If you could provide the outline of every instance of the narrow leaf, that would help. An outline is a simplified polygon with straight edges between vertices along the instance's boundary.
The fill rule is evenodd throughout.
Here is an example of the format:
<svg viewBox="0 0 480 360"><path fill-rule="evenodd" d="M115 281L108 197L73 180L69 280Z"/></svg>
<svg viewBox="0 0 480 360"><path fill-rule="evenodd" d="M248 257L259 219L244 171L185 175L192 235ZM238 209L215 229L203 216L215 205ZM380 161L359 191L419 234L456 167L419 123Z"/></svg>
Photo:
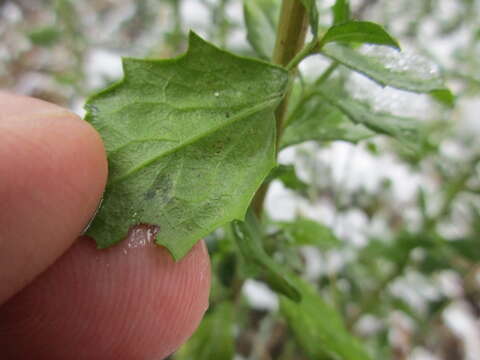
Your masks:
<svg viewBox="0 0 480 360"><path fill-rule="evenodd" d="M456 99L454 94L448 89L440 89L438 90L434 90L430 92L430 96L431 95L433 99L446 106L450 108L454 108Z"/></svg>
<svg viewBox="0 0 480 360"><path fill-rule="evenodd" d="M275 43L276 33L276 22L278 18L280 10L280 2L273 0L244 0L243 3L244 19L247 31L247 39L259 56L265 59L268 59L272 56Z"/></svg>
<svg viewBox="0 0 480 360"><path fill-rule="evenodd" d="M318 94L349 117L351 121L357 124L361 124L367 127L371 130L378 133L390 136L398 140L411 149L417 151L423 139L423 133L420 124L414 119L396 116L391 114L374 112L368 104L359 101L351 98L343 94L335 94L322 90L318 90Z"/></svg>
<svg viewBox="0 0 480 360"><path fill-rule="evenodd" d="M312 140L319 142L342 140L355 143L361 140L371 137L374 133L361 124L354 124L342 111L326 102L320 95L314 94L313 96L300 102L289 117L287 122L288 126L285 130L282 139L281 147L284 148L293 145Z"/></svg>
<svg viewBox="0 0 480 360"><path fill-rule="evenodd" d="M300 295L296 288L291 282L287 276L284 269L271 258L264 250L262 244L262 240L263 236L258 221L252 211L248 211L245 222L235 221L232 223L232 227L235 239L241 254L250 266L250 268L255 268L256 272L261 275L272 289L290 298L295 301L300 301Z"/></svg>
<svg viewBox="0 0 480 360"><path fill-rule="evenodd" d="M335 60L357 72L361 73L383 86L390 86L405 90L422 93L427 93L436 90L445 90L444 82L439 73L432 68L431 64L421 57L407 55L393 50L386 47L371 47L367 51L355 50L345 46L332 44L328 44L323 47L321 52L325 55Z"/></svg>
<svg viewBox="0 0 480 360"><path fill-rule="evenodd" d="M363 348L358 340L348 333L339 314L320 297L312 286L297 278L290 278L300 290L302 298L301 303L296 303L286 298L281 298L281 313L286 318L288 325L291 329L298 343L305 352L309 359L318 359L331 358L343 360L370 360L369 356Z"/></svg>
<svg viewBox="0 0 480 360"><path fill-rule="evenodd" d="M157 225L156 243L167 247L175 259L181 258L201 238L219 226L235 219L242 219L255 192L275 163L275 124L273 111L283 96L288 79L288 73L280 68L260 61L236 56L214 47L191 32L188 52L177 59L155 60L124 59L125 78L120 82L90 98L87 103L87 120L99 131L105 144L109 162L109 177L102 205L88 232L102 249L123 239L131 226L143 223Z"/></svg>
<svg viewBox="0 0 480 360"><path fill-rule="evenodd" d="M62 36L62 32L58 27L52 26L45 26L47 27L38 28L28 33L28 37L33 44L38 46L49 47L54 45L59 42Z"/></svg>
<svg viewBox="0 0 480 360"><path fill-rule="evenodd" d="M332 8L333 16L334 20L334 24L338 24L349 21L350 19L350 7L349 0L336 0L336 1Z"/></svg>
<svg viewBox="0 0 480 360"><path fill-rule="evenodd" d="M349 21L343 23L337 24L330 27L320 41L320 49L324 44L333 42L354 43L364 43L391 46L396 49L400 49L398 42L393 38L379 25L371 22L361 21Z"/></svg>
<svg viewBox="0 0 480 360"><path fill-rule="evenodd" d="M296 245L312 245L324 250L339 246L341 244L340 240L336 237L330 229L324 225L312 220L305 218L299 218L292 222L284 222L279 224L290 236L294 240Z"/></svg>

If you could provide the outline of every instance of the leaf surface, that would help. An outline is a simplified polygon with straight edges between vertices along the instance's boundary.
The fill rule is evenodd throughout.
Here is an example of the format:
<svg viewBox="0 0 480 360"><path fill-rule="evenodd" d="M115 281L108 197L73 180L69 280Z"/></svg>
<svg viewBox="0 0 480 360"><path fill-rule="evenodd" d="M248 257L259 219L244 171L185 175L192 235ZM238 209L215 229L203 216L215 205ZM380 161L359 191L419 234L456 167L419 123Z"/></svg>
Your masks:
<svg viewBox="0 0 480 360"><path fill-rule="evenodd" d="M337 94L318 89L318 94L320 95L332 105L337 108L347 116L356 124L362 124L374 132L390 136L398 140L412 150L417 151L423 140L423 129L417 120L409 118L401 117L386 113L374 112L369 105L349 97L344 94Z"/></svg>
<svg viewBox="0 0 480 360"><path fill-rule="evenodd" d="M361 124L354 124L344 113L334 106L326 102L324 98L318 94L313 94L312 96L299 102L293 111L289 116L287 123L288 125L283 134L281 146L283 148L311 140L321 142L341 140L355 143L361 140L371 137L374 133Z"/></svg>
<svg viewBox="0 0 480 360"><path fill-rule="evenodd" d="M323 47L321 52L325 55L337 61L351 69L364 75L383 86L389 86L414 92L425 93L431 92L435 90L445 90L444 82L439 72L435 70L429 62L420 57L405 54L386 47L370 46L367 51L363 51L336 44L328 44Z"/></svg>
<svg viewBox="0 0 480 360"><path fill-rule="evenodd" d="M57 27L53 26L47 26L45 27L37 28L27 34L32 44L39 46L50 47L56 44L61 39L62 33Z"/></svg>
<svg viewBox="0 0 480 360"><path fill-rule="evenodd" d="M297 278L290 278L300 290L302 298L301 302L296 303L286 298L282 297L280 303L282 315L286 318L288 325L291 329L298 343L307 355L309 359L326 359L355 360L370 360L370 358L357 339L348 333L338 312L334 309L321 298L312 286Z"/></svg>
<svg viewBox="0 0 480 360"><path fill-rule="evenodd" d="M124 238L132 225L143 223L157 225L156 243L167 247L175 259L181 258L201 238L219 226L235 219L242 219L255 192L275 163L275 124L273 111L284 95L288 79L288 73L280 68L257 60L239 57L217 48L191 33L189 39L189 50L177 59L155 60L123 59L125 78L120 82L90 98L87 103L87 120L100 132L105 145L109 162L109 177L102 205L88 232L101 248L110 246Z"/></svg>
<svg viewBox="0 0 480 360"><path fill-rule="evenodd" d="M446 106L447 107L452 108L455 106L456 98L454 94L448 89L441 89L437 90L434 90L430 92L431 97L434 99L438 102Z"/></svg>
<svg viewBox="0 0 480 360"><path fill-rule="evenodd" d="M332 42L357 43L364 43L391 46L396 49L400 49L398 42L392 37L379 25L371 22L363 21L347 21L330 27L320 41L321 45Z"/></svg>

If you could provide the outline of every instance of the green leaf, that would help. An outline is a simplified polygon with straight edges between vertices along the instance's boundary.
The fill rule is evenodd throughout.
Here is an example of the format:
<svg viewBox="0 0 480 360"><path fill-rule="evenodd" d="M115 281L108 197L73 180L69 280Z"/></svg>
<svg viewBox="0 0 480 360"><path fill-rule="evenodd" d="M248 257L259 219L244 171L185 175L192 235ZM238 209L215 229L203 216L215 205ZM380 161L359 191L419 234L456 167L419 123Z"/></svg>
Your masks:
<svg viewBox="0 0 480 360"><path fill-rule="evenodd" d="M343 94L336 94L322 90L317 90L320 95L332 105L337 108L350 118L350 120L357 124L361 124L373 131L382 134L390 136L398 140L412 150L417 151L424 140L423 130L419 122L411 118L401 117L386 113L374 112L368 104L353 99Z"/></svg>
<svg viewBox="0 0 480 360"><path fill-rule="evenodd" d="M287 121L288 126L283 133L281 147L284 148L293 145L312 140L320 142L341 140L355 143L361 140L371 137L375 134L360 124L353 124L347 116L337 108L329 104L318 93L311 96L298 103L295 109L289 117Z"/></svg>
<svg viewBox="0 0 480 360"><path fill-rule="evenodd" d="M379 25L371 22L361 21L350 21L338 24L337 24L330 27L320 41L319 49L325 44L333 42L339 42L350 43L354 42L359 43L365 43L390 46L396 49L400 49L398 42L393 38Z"/></svg>
<svg viewBox="0 0 480 360"><path fill-rule="evenodd" d="M446 245L448 246L460 255L473 262L476 263L480 262L480 242L478 237L473 237L471 238L467 238L459 239L451 241L445 241Z"/></svg>
<svg viewBox="0 0 480 360"><path fill-rule="evenodd" d="M287 222L279 223L280 227L284 229L293 239L297 245L312 245L324 250L339 246L341 243L339 239L334 235L330 228L329 228L324 225L309 219L301 217L292 222Z"/></svg>
<svg viewBox="0 0 480 360"><path fill-rule="evenodd" d="M123 239L131 226L141 223L157 225L156 243L167 247L175 259L181 259L196 242L219 226L235 219L242 219L255 192L275 164L275 123L273 111L283 97L288 80L288 73L280 68L257 60L239 57L217 48L191 33L187 53L175 59L157 60L123 59L125 78L120 82L90 98L87 103L87 120L100 132L105 145L109 162L109 177L102 205L88 232L102 249Z"/></svg>
<svg viewBox="0 0 480 360"><path fill-rule="evenodd" d="M336 0L335 4L332 7L333 16L334 20L334 24L338 24L349 21L350 19L350 5L349 0Z"/></svg>
<svg viewBox="0 0 480 360"><path fill-rule="evenodd" d="M279 180L283 183L286 188L296 191L300 193L305 193L308 189L309 185L297 177L294 166L292 165L284 165L280 164L271 171L265 182L269 182L275 179Z"/></svg>
<svg viewBox="0 0 480 360"><path fill-rule="evenodd" d="M265 251L262 245L263 235L258 222L253 212L250 209L247 214L245 222L237 221L232 222L232 228L235 240L240 252L246 263L260 275L261 275L270 287L277 292L281 293L295 301L300 301L300 296L294 284L291 283L285 270L270 257Z"/></svg>
<svg viewBox="0 0 480 360"><path fill-rule="evenodd" d="M440 74L432 70L428 63L421 58L413 56L407 56L403 54L385 47L382 49L376 47L368 53L355 50L345 46L333 44L328 44L323 47L321 52L325 55L337 61L355 71L361 73L383 86L389 86L414 92L427 93L436 90L445 90L444 82Z"/></svg>
<svg viewBox="0 0 480 360"><path fill-rule="evenodd" d="M300 303L296 303L286 298L281 298L280 306L282 315L286 318L287 322L300 346L305 352L309 359L318 359L331 358L343 360L369 360L370 358L357 339L348 333L339 314L319 296L312 286L299 279L291 279L301 293L302 299Z"/></svg>
<svg viewBox="0 0 480 360"><path fill-rule="evenodd" d="M48 47L55 45L60 39L61 37L61 31L56 27L50 26L39 28L34 30L29 33L28 36L33 45Z"/></svg>
<svg viewBox="0 0 480 360"><path fill-rule="evenodd" d="M185 345L183 345L173 358L176 360L232 360L234 356L234 309L231 302L225 302L216 305L213 311L207 314L194 334Z"/></svg>
<svg viewBox="0 0 480 360"><path fill-rule="evenodd" d="M273 0L244 0L243 3L244 19L247 31L247 39L259 56L265 59L270 59L273 53L276 36L276 23L279 16L280 8L280 2Z"/></svg>
<svg viewBox="0 0 480 360"><path fill-rule="evenodd" d="M431 95L433 99L446 106L450 108L452 108L455 106L456 98L454 94L448 89L440 89L438 90L434 90L430 92L430 96Z"/></svg>
<svg viewBox="0 0 480 360"><path fill-rule="evenodd" d="M315 37L313 38L317 37L318 32L319 16L318 11L315 0L300 0L306 9L309 17L309 21L312 35Z"/></svg>

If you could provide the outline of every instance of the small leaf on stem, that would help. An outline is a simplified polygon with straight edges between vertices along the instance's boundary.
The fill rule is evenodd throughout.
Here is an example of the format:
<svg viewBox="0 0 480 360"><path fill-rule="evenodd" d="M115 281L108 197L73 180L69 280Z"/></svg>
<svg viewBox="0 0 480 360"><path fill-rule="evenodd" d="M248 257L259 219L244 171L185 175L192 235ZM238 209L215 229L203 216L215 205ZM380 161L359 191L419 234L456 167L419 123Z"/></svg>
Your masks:
<svg viewBox="0 0 480 360"><path fill-rule="evenodd" d="M301 348L307 354L309 359L323 359L332 358L343 360L369 360L370 357L357 339L350 335L346 329L340 314L320 297L318 293L312 286L297 278L292 277L291 280L300 291L302 298L301 303L296 303L286 298L281 298L281 313L286 319L288 324Z"/></svg>
<svg viewBox="0 0 480 360"><path fill-rule="evenodd" d="M263 248L262 243L262 232L255 214L250 210L247 214L245 222L239 221L233 221L232 226L233 234L240 252L247 264L257 273L262 276L271 288L295 301L299 301L301 298L296 288L289 279L287 272L268 255Z"/></svg>
<svg viewBox="0 0 480 360"><path fill-rule="evenodd" d="M429 62L418 56L414 56L393 50L386 47L372 46L365 51L335 44L327 44L322 49L321 53L335 60L351 69L364 75L383 86L390 86L409 91L423 93L427 93L437 90L446 90L443 79L440 73L433 68Z"/></svg>
<svg viewBox="0 0 480 360"><path fill-rule="evenodd" d="M389 46L396 49L400 49L398 42L392 37L379 25L371 22L361 21L349 21L334 25L328 29L324 36L319 40L319 48L321 49L324 44L333 42L352 43L364 43Z"/></svg>

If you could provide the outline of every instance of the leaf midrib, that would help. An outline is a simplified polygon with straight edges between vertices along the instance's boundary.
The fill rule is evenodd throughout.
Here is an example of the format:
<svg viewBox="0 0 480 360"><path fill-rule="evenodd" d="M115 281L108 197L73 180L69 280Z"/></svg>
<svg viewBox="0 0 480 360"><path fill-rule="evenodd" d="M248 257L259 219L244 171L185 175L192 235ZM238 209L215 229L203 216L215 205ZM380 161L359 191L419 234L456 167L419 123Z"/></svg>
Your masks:
<svg viewBox="0 0 480 360"><path fill-rule="evenodd" d="M274 105L283 97L283 93L281 94L275 94L265 101L261 102L234 115L227 121L223 122L217 126L210 128L209 130L192 137L188 140L183 142L177 146L175 146L145 161L124 174L113 178L108 181L108 186L110 186L123 181L143 168L155 162L160 158L167 156L188 146L202 139L211 135L236 122L252 115Z"/></svg>
<svg viewBox="0 0 480 360"><path fill-rule="evenodd" d="M326 43L328 43L338 41L343 41L344 38L348 39L361 37L363 38L368 37L371 39L381 39L392 40L384 35L367 33L359 31L354 31L356 32L351 32L339 33L331 36L331 38L327 39ZM377 44L380 45L382 44Z"/></svg>

